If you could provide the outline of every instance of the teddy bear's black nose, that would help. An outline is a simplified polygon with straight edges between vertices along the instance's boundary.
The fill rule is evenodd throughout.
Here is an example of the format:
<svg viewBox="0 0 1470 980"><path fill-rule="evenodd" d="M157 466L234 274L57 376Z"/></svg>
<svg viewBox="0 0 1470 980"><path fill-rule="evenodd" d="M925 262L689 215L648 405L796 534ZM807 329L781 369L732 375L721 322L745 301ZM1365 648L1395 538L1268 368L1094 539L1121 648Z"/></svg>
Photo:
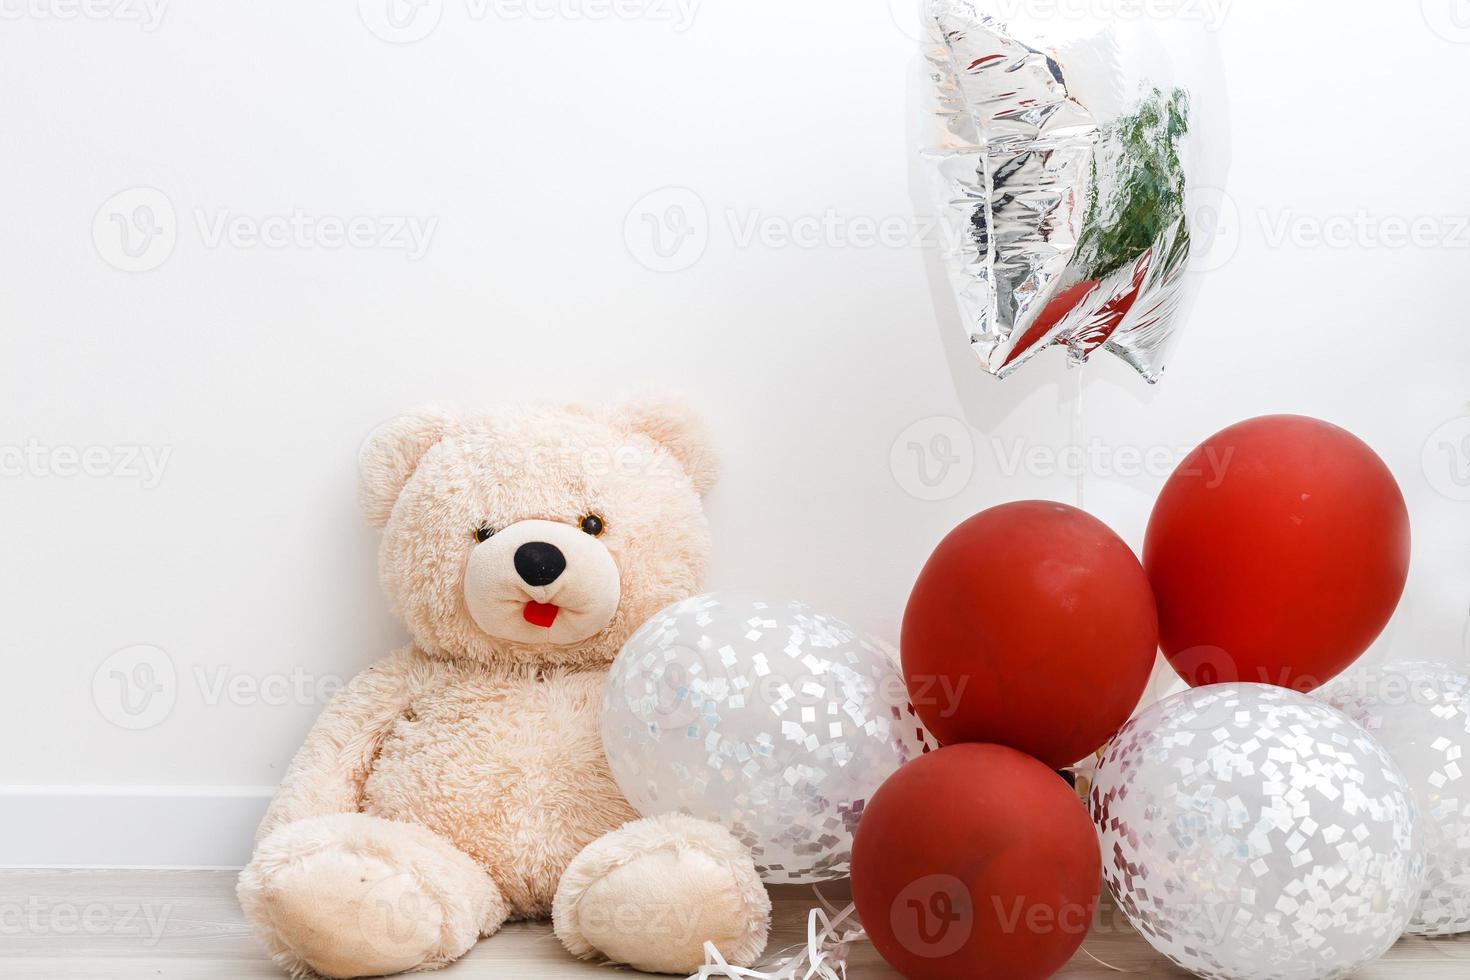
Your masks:
<svg viewBox="0 0 1470 980"><path fill-rule="evenodd" d="M561 550L552 544L541 542L528 542L518 548L514 556L514 565L518 573L527 584L537 588L551 584L566 570L566 559Z"/></svg>

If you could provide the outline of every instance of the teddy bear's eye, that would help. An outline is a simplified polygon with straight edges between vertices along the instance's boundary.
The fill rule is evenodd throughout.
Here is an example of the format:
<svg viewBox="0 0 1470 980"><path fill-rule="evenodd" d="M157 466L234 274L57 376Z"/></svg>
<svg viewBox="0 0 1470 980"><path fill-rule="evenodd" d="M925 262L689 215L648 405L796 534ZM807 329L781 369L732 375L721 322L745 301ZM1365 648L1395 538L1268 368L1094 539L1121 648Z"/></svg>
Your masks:
<svg viewBox="0 0 1470 980"><path fill-rule="evenodd" d="M601 536L605 529L605 524L603 520L599 515L594 514L590 514L581 518L580 528L586 533L595 537Z"/></svg>
<svg viewBox="0 0 1470 980"><path fill-rule="evenodd" d="M474 536L477 543L482 543L491 537L496 533L495 529L486 525L482 525L474 532Z"/></svg>

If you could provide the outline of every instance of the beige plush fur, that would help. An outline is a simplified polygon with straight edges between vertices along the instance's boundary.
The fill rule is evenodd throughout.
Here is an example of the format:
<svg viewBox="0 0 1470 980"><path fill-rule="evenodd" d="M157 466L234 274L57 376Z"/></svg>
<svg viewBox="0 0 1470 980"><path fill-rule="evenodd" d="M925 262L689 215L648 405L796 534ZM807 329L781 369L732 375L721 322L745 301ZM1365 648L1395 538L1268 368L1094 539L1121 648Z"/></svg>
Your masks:
<svg viewBox="0 0 1470 980"><path fill-rule="evenodd" d="M473 417L426 409L380 428L363 450L361 500L369 521L383 530L380 561L383 586L414 641L356 678L326 709L293 762L259 831L255 856L239 879L241 905L278 964L295 976L353 977L432 969L450 963L509 919L555 916L556 932L575 955L623 962L650 971L690 973L702 963L703 942L714 941L732 963L752 963L765 946L770 906L748 853L723 829L679 815L640 821L618 791L602 753L597 717L607 666L632 631L662 606L698 591L710 549L701 496L715 480L714 458L698 420L677 403L646 401L605 410L527 406ZM556 552L549 573L524 563L527 544Z"/></svg>
<svg viewBox="0 0 1470 980"><path fill-rule="evenodd" d="M769 920L770 899L757 878L737 873L749 859L742 845L720 828L684 815L633 822L603 840L608 846L585 849L565 871L554 909L556 931L570 951L584 957L600 953L648 972L689 972L689 963L700 963L704 942L715 942L730 963L749 965L761 955L767 938L764 929L750 929L750 922Z"/></svg>

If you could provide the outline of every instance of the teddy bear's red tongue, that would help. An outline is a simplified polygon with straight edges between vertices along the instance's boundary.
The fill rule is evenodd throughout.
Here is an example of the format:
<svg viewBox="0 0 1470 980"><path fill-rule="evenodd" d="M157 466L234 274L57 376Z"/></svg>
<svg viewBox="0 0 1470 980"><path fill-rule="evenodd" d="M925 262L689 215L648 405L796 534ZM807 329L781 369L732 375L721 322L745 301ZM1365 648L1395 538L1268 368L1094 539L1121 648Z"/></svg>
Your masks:
<svg viewBox="0 0 1470 980"><path fill-rule="evenodd" d="M536 626L544 628L550 628L559 614L559 607L553 604L544 604L533 600L526 603L523 614L526 621Z"/></svg>

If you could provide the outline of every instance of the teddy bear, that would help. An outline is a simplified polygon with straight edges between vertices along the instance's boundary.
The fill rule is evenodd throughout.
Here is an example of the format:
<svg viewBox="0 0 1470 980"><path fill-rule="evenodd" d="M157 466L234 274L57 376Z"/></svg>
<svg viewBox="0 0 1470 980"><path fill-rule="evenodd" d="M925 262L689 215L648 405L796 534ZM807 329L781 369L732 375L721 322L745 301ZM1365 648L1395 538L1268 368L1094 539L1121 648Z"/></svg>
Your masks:
<svg viewBox="0 0 1470 980"><path fill-rule="evenodd" d="M360 451L360 502L370 524L381 530L380 582L412 641L356 677L325 709L291 764L259 828L253 858L240 876L237 893L246 916L278 965L293 976L360 977L439 969L510 921L548 918L570 953L655 973L694 973L711 941L731 965L752 965L766 947L771 905L748 850L723 828L679 813L640 820L611 777L598 730L601 698L609 665L629 635L661 608L699 592L712 546L702 500L716 478L716 459L701 421L679 400L654 396L607 407L519 406L487 413L459 413L431 407L381 425Z"/></svg>

